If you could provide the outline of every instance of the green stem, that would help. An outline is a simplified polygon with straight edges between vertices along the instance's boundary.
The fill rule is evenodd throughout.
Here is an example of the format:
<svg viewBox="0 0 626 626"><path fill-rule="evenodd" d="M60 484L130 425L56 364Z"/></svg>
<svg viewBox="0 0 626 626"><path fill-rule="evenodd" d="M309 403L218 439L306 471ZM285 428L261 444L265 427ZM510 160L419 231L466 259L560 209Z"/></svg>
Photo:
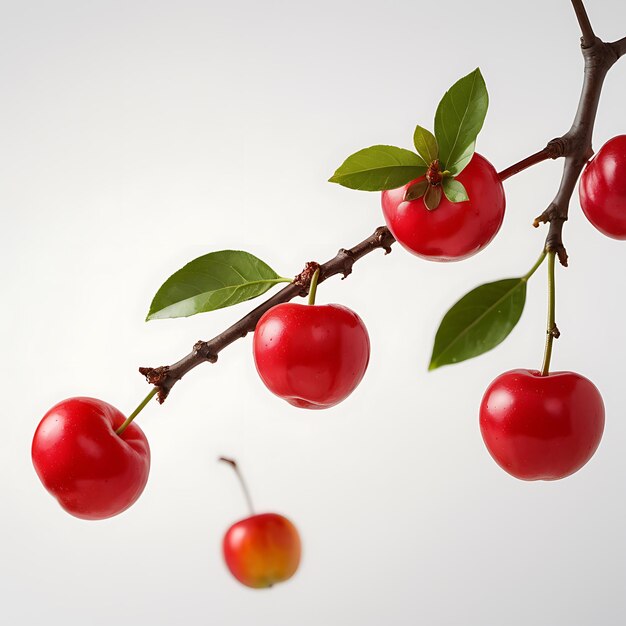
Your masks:
<svg viewBox="0 0 626 626"><path fill-rule="evenodd" d="M533 266L523 277L523 278L526 282L536 271L539 268L543 262L548 252L544 250L536 262Z"/></svg>
<svg viewBox="0 0 626 626"><path fill-rule="evenodd" d="M549 373L550 364L554 339L558 336L558 331L556 326L555 317L555 259L556 253L552 251L548 253L548 315L546 335L546 340L544 356L541 372L541 376L547 376Z"/></svg>
<svg viewBox="0 0 626 626"><path fill-rule="evenodd" d="M320 271L318 267L315 271L311 280L309 290L308 305L314 305L315 303L316 294Z"/></svg>
<svg viewBox="0 0 626 626"><path fill-rule="evenodd" d="M116 435L121 435L135 418L155 395L159 389L155 386L146 397L139 405L123 423L116 431Z"/></svg>

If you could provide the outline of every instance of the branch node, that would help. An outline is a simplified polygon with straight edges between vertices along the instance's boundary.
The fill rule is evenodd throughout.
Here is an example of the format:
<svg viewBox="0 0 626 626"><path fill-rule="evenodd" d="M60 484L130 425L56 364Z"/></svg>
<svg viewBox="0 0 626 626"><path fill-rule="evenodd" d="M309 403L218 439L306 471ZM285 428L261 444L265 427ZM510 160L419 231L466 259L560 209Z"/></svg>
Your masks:
<svg viewBox="0 0 626 626"><path fill-rule="evenodd" d="M169 366L161 366L156 368L144 367L139 367L139 372L146 378L147 382L153 385L157 386L161 386L165 381L168 377L169 371Z"/></svg>
<svg viewBox="0 0 626 626"><path fill-rule="evenodd" d="M567 140L563 137L559 137L551 140L547 143L546 149L548 156L552 159L556 159L561 157L565 155L567 148Z"/></svg>
<svg viewBox="0 0 626 626"><path fill-rule="evenodd" d="M299 293L303 297L307 295L310 283L312 279L314 273L320 268L320 264L314 261L309 261L311 262L307 262L302 272L295 277L292 283L303 288Z"/></svg>
<svg viewBox="0 0 626 626"><path fill-rule="evenodd" d="M557 256L561 265L567 268L568 264L568 255L565 247L562 241L562 228L564 221L563 219L556 219L550 222L550 228L546 240L545 248L547 252L554 252Z"/></svg>
<svg viewBox="0 0 626 626"><path fill-rule="evenodd" d="M377 228L374 234L377 243L377 247L382 248L385 252L385 256L391 252L391 246L395 241L395 239L391 233L388 228L383 226Z"/></svg>
<svg viewBox="0 0 626 626"><path fill-rule="evenodd" d="M144 367L140 367L139 371L146 379L148 383L153 385L158 388L157 399L160 404L164 402L170 390L164 385L169 378L169 366L161 366L156 368Z"/></svg>
<svg viewBox="0 0 626 626"><path fill-rule="evenodd" d="M581 32L581 48L585 49L593 45L596 39L597 39L595 35L585 8L583 0L572 0L572 3Z"/></svg>
<svg viewBox="0 0 626 626"><path fill-rule="evenodd" d="M559 338L561 333L556 324L548 331L548 334L554 338L554 339L558 339Z"/></svg>
<svg viewBox="0 0 626 626"><path fill-rule="evenodd" d="M541 223L555 222L559 221L564 222L568 220L568 216L567 212L561 210L559 206L555 203L551 203L548 208L533 220L533 225L536 229Z"/></svg>
<svg viewBox="0 0 626 626"><path fill-rule="evenodd" d="M198 357L202 359L211 363L215 363L218 359L218 355L211 351L209 343L201 340L199 340L194 344L193 349L193 353Z"/></svg>
<svg viewBox="0 0 626 626"><path fill-rule="evenodd" d="M559 204L552 202L545 211L534 219L533 224L536 229L542 223L550 223L550 227L546 238L545 249L548 252L555 252L560 262L566 268L568 265L568 255L562 241L562 231L564 222L568 220L567 211L560 208Z"/></svg>
<svg viewBox="0 0 626 626"><path fill-rule="evenodd" d="M568 267L568 255L565 247L561 244L559 248L556 250L557 256L561 265L564 267Z"/></svg>
<svg viewBox="0 0 626 626"><path fill-rule="evenodd" d="M351 250L343 248L338 250L338 256L341 256L343 265L341 272L342 276L342 280L352 273L352 268L356 260Z"/></svg>

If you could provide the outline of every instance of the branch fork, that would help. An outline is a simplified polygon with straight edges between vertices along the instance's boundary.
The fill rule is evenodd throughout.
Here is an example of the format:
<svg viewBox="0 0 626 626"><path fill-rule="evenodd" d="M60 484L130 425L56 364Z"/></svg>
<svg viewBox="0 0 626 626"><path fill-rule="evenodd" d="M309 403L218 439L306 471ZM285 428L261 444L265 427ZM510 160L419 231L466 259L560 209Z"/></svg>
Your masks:
<svg viewBox="0 0 626 626"><path fill-rule="evenodd" d="M547 158L564 158L564 166L560 186L555 197L545 210L534 220L533 226L538 227L540 223L550 223L545 245L546 251L556 253L562 266L567 266L568 258L562 235L563 225L568 219L569 205L577 182L583 169L594 153L592 146L592 136L603 83L607 73L616 61L626 53L626 37L614 43L607 43L598 38L593 31L582 0L571 0L582 32L581 49L584 61L584 79L578 107L571 127L564 135L549 142L546 148L501 172L499 177L503 180Z"/></svg>

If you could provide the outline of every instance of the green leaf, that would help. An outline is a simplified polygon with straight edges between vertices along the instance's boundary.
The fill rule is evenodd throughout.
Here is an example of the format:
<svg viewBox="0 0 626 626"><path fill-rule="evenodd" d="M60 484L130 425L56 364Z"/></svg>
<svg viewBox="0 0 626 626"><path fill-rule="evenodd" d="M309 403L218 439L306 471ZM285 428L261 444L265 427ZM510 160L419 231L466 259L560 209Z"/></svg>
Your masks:
<svg viewBox="0 0 626 626"><path fill-rule="evenodd" d="M146 320L185 317L226 307L260 296L277 283L291 281L281 277L265 263L253 255L244 251L224 250L210 253L195 259L168 278L155 295Z"/></svg>
<svg viewBox="0 0 626 626"><path fill-rule="evenodd" d="M447 167L447 171L449 171L453 176L457 176L469 163L474 155L475 149L475 142L472 142L464 152L458 158L455 163L449 164Z"/></svg>
<svg viewBox="0 0 626 626"><path fill-rule="evenodd" d="M488 107L488 95L485 82L478 68L455 83L444 95L438 106L435 117L435 134L439 147L439 158L449 171L458 164L476 138L483 125Z"/></svg>
<svg viewBox="0 0 626 626"><path fill-rule="evenodd" d="M457 203L467 201L469 197L463 184L451 177L445 177L442 182L443 192L448 200L453 203Z"/></svg>
<svg viewBox="0 0 626 626"><path fill-rule="evenodd" d="M352 189L371 191L377 191L398 188L412 180L425 174L427 166L421 157L408 150L392 146L377 145L359 151L348 157L329 180Z"/></svg>
<svg viewBox="0 0 626 626"><path fill-rule="evenodd" d="M481 285L468 293L455 304L445 315L436 334L429 370L433 370L447 364L457 363L480 355L496 347L508 336L519 320L525 306L527 277L521 277L501 280Z"/></svg>
<svg viewBox="0 0 626 626"><path fill-rule="evenodd" d="M415 130L414 135L414 144L418 153L424 160L426 165L429 165L430 163L438 158L438 145L435 136L428 130L418 125Z"/></svg>

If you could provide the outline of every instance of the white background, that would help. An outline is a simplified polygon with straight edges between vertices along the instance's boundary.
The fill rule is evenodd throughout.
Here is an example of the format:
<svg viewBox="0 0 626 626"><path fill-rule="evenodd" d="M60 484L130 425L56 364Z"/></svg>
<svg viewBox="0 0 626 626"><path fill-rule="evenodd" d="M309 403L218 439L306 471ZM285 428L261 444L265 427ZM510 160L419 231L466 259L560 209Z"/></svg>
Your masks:
<svg viewBox="0 0 626 626"><path fill-rule="evenodd" d="M481 358L428 374L426 370L436 326L446 309L473 285L526 272L540 251L545 233L529 226L557 191L561 163L546 162L506 182L507 212L501 234L483 253L461 264L432 264L412 257L399 248L387 257L377 252L360 261L348 281L333 279L320 288L318 302L340 302L359 312L370 330L373 357L365 379L353 396L332 411L308 412L291 407L266 391L253 368L250 336L223 352L217 365L200 366L180 383L164 406L151 403L138 420L151 442L153 461L149 485L138 503L118 518L90 524L66 515L40 485L30 463L30 442L38 420L52 404L71 395L94 395L130 412L149 390L136 367L169 363L186 354L197 339L211 337L251 308L248 304L186 320L143 322L151 297L164 279L190 259L213 250L238 247L255 253L284 275L296 275L307 260L327 260L341 247L356 244L382 222L378 195L351 191L324 182L348 153L379 142L410 147L415 123L431 127L436 104L447 87L479 64L486 78L492 104L477 148L501 170L568 129L580 90L582 63L574 14L569 2L424 1L202 2L3 1L0 23L0 195L2 436L0 440L0 622L15 625L299 625L619 625L626 621L626 422L624 414L624 270L626 243L605 239L584 220L575 197L565 235L572 267L557 274L559 339L552 365L586 374L602 391L607 407L606 433L597 454L581 472L559 483L523 483L500 471L484 449L477 423L477 408L486 385L505 369L540 365L545 323L545 271L533 278L523 319L505 344ZM247 512L231 471L214 460L219 453L239 458L258 508L288 514L302 531L305 552L301 570L291 582L260 593L241 587L226 573L219 547L224 530ZM625 129L625 60L609 73L596 126L595 148ZM588 0L596 32L611 41L626 34L626 4Z"/></svg>

